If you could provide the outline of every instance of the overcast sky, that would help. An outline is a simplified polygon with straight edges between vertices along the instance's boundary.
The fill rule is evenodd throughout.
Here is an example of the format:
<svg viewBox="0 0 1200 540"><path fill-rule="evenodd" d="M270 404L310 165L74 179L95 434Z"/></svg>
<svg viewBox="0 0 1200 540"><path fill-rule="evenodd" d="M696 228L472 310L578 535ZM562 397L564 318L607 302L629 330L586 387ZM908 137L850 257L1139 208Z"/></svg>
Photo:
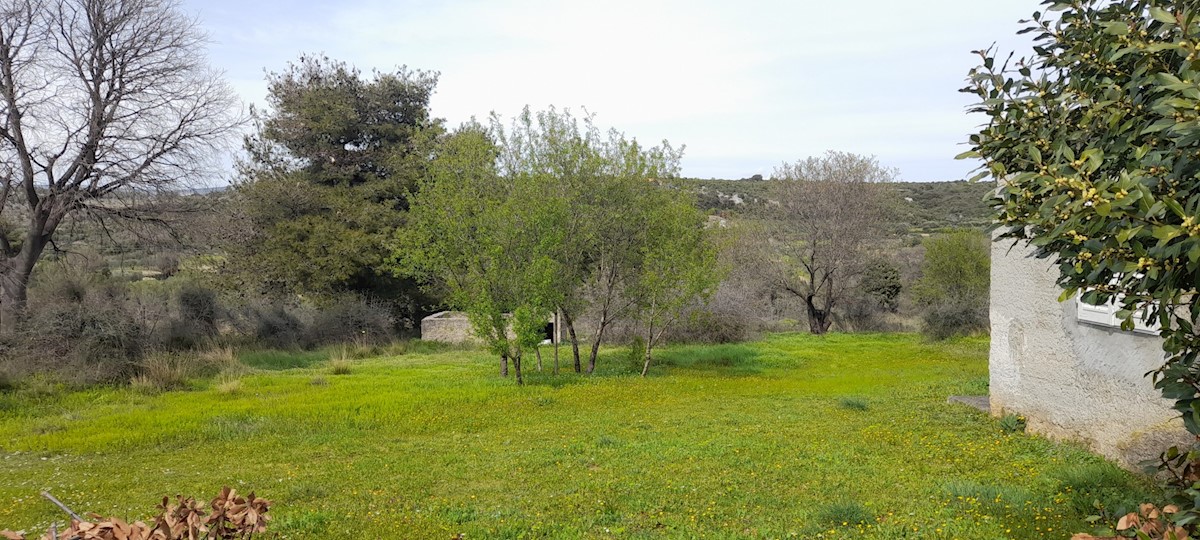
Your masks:
<svg viewBox="0 0 1200 540"><path fill-rule="evenodd" d="M649 144L664 140L685 145L684 176L730 178L770 173L776 165L833 149L873 155L911 181L961 180L976 164L952 159L980 119L964 114L971 97L957 92L977 60L969 51L997 42L1006 49L1020 48L1017 22L1039 8L1039 0L902 0L812 1L609 0L602 2L554 2L538 0L343 0L337 3L308 0L183 0L211 37L210 58L249 104L265 102L264 70L279 71L304 52L321 53L364 69L390 70L398 66L441 72L431 111L452 125L494 111L509 117L527 104L537 109L552 105L592 111L601 127L614 127Z"/></svg>

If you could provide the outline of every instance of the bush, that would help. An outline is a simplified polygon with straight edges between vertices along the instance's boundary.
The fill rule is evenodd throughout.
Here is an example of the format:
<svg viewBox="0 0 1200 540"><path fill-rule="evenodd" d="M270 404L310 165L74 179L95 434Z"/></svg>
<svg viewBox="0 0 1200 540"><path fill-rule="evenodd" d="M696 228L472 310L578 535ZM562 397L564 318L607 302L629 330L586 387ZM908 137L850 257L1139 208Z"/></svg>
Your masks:
<svg viewBox="0 0 1200 540"><path fill-rule="evenodd" d="M284 307L279 305L268 305L249 308L246 314L246 318L250 328L249 332L255 342L262 346L283 349L289 349L298 346L304 333L304 325L300 318Z"/></svg>
<svg viewBox="0 0 1200 540"><path fill-rule="evenodd" d="M55 373L65 380L78 383L114 382L128 380L136 371L136 365L146 347L146 335L129 306L122 287L102 278L57 274L45 276L30 289L30 296L25 318L11 344L4 371L16 376L38 373Z"/></svg>
<svg viewBox="0 0 1200 540"><path fill-rule="evenodd" d="M916 299L927 307L924 314L925 333L936 340L987 331L990 288L990 239L979 231L963 230L936 236L926 241L926 251L922 269L922 276L915 286Z"/></svg>
<svg viewBox="0 0 1200 540"><path fill-rule="evenodd" d="M176 307L175 313L159 333L157 341L164 348L171 350L185 350L202 349L210 345L218 335L218 323L222 310L217 294L214 290L192 283L185 283L174 295Z"/></svg>
<svg viewBox="0 0 1200 540"><path fill-rule="evenodd" d="M989 328L989 318L988 307L974 300L953 300L927 306L923 318L923 332L927 337L937 340L945 340L953 337L966 336L987 332Z"/></svg>
<svg viewBox="0 0 1200 540"><path fill-rule="evenodd" d="M386 305L357 298L346 298L316 313L310 326L305 334L304 344L309 347L328 344L350 343L369 344L377 344L389 342L394 336L394 322L390 311Z"/></svg>

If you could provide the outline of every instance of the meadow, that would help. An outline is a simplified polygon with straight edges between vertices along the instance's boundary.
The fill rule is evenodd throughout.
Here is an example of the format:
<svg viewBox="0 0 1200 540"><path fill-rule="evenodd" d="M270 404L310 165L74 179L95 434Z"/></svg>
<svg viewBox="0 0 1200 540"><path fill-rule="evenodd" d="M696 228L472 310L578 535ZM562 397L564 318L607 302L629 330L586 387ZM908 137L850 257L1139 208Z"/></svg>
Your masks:
<svg viewBox="0 0 1200 540"><path fill-rule="evenodd" d="M46 384L0 394L0 528L36 530L64 517L37 494L45 488L78 511L146 518L163 495L181 493L207 498L226 485L273 500L271 530L286 538L652 538L1063 538L1092 527L1084 522L1098 500L1112 509L1154 497L1150 485L1074 445L1056 443L1012 430L977 410L945 402L949 395L986 393L987 341L979 338L934 344L909 335L775 335L746 345L668 347L645 380L620 348L606 351L598 375L531 373L525 388L496 376L494 360L481 351L411 344L352 362L330 361L327 354L241 353L248 370L238 378L194 380L186 389L154 394L120 387L68 391Z"/></svg>

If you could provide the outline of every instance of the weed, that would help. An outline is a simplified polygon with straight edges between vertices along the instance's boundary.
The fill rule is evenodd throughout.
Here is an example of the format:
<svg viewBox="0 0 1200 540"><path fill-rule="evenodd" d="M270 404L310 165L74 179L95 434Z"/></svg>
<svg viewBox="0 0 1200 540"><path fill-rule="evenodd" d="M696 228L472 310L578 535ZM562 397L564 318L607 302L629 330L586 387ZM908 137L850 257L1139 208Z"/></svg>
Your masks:
<svg viewBox="0 0 1200 540"><path fill-rule="evenodd" d="M146 390L152 387L158 390L166 390L182 388L186 385L188 379L194 375L197 367L197 360L193 357L179 353L157 353L147 357L138 363L138 373L131 381L131 385L138 389Z"/></svg>
<svg viewBox="0 0 1200 540"><path fill-rule="evenodd" d="M228 395L236 395L241 393L242 389L242 381L238 378L226 376L219 378L214 388L218 393Z"/></svg>
<svg viewBox="0 0 1200 540"><path fill-rule="evenodd" d="M1026 420L1024 416L1009 413L1002 416L999 421L1000 428L1007 433L1021 433L1025 431L1026 427Z"/></svg>
<svg viewBox="0 0 1200 540"><path fill-rule="evenodd" d="M819 509L816 515L816 521L825 527L833 528L859 525L868 523L874 520L874 515L861 503L854 501L838 501L826 505Z"/></svg>
<svg viewBox="0 0 1200 540"><path fill-rule="evenodd" d="M308 383L313 386L328 386L328 381L323 377L320 376L312 378Z"/></svg>
<svg viewBox="0 0 1200 540"><path fill-rule="evenodd" d="M843 408L858 411L867 411L870 407L869 402L867 399L859 397L842 397L839 401L839 405Z"/></svg>
<svg viewBox="0 0 1200 540"><path fill-rule="evenodd" d="M968 480L953 480L945 483L943 488L951 501L964 506L981 505L988 507L993 511L1015 507L1020 507L1034 498L1029 490L1008 485L990 485Z"/></svg>
<svg viewBox="0 0 1200 540"><path fill-rule="evenodd" d="M329 370L330 374L335 375L349 375L352 371L352 364L351 360L344 356L342 357L331 360Z"/></svg>

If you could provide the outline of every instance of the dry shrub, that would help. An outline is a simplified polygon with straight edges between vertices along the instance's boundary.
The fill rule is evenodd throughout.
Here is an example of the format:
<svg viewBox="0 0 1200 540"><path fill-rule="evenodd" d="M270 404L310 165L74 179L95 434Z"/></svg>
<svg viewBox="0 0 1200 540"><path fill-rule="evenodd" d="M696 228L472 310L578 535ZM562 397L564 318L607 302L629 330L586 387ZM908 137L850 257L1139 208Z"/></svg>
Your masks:
<svg viewBox="0 0 1200 540"><path fill-rule="evenodd" d="M233 489L225 487L220 494L209 503L207 510L193 498L178 497L175 504L171 504L166 496L158 507L159 513L150 524L140 521L130 523L115 517L105 517L95 514L89 515L90 521L73 519L69 528L60 532L53 528L40 538L46 540L219 540L248 539L265 531L270 517L266 515L272 502L256 497L253 492L244 497L238 496ZM28 540L25 532L0 531L0 536L8 540Z"/></svg>
<svg viewBox="0 0 1200 540"><path fill-rule="evenodd" d="M182 388L186 386L188 379L199 374L200 368L197 359L193 356L177 353L162 352L149 355L136 364L138 372L131 380L132 386L145 390L157 390L162 391Z"/></svg>
<svg viewBox="0 0 1200 540"><path fill-rule="evenodd" d="M305 337L307 346L314 346L343 343L374 344L387 343L394 338L394 321L390 310L385 304L354 297L347 297L317 312L314 316Z"/></svg>
<svg viewBox="0 0 1200 540"><path fill-rule="evenodd" d="M136 365L146 347L146 334L129 307L123 288L101 277L82 277L59 274L48 276L31 289L26 315L7 351L4 371L18 377L36 373L54 373L67 381L84 384L127 380L136 373Z"/></svg>

